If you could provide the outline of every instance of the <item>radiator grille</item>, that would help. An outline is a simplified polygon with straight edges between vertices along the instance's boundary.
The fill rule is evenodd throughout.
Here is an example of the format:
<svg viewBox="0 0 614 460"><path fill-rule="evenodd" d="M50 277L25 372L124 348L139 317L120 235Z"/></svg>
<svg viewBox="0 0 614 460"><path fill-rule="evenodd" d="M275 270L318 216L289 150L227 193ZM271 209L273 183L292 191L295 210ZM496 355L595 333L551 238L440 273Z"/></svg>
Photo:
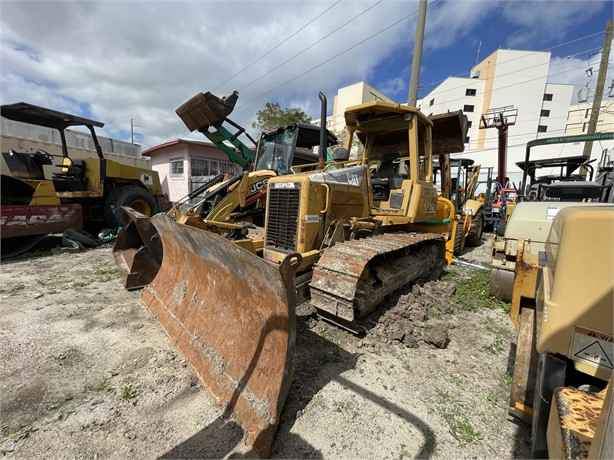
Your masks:
<svg viewBox="0 0 614 460"><path fill-rule="evenodd" d="M296 241L298 222L299 203L300 195L300 189L298 188L272 188L269 190L268 205L268 215L266 239L266 246L287 251L294 251L296 248Z"/></svg>

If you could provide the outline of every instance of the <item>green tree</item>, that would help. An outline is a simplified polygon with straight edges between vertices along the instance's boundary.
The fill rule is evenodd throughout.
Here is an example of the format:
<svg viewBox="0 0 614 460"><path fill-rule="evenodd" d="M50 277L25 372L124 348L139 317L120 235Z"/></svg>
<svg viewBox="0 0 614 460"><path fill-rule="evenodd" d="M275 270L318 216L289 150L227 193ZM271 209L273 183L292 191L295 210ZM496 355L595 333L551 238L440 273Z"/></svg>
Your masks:
<svg viewBox="0 0 614 460"><path fill-rule="evenodd" d="M252 124L253 128L266 132L295 123L310 123L311 117L300 108L283 108L277 103L267 102L264 107L257 112L257 120Z"/></svg>

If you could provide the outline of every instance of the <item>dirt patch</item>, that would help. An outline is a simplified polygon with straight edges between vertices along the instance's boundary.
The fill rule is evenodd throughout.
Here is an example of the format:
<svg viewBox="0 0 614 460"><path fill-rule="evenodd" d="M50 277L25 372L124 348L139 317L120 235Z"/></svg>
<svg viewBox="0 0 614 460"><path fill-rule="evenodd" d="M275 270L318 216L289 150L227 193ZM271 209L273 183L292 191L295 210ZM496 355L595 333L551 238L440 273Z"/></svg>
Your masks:
<svg viewBox="0 0 614 460"><path fill-rule="evenodd" d="M452 299L456 289L456 284L451 281L430 281L423 284L415 284L409 291L389 300L383 307L384 313L373 315L365 321L370 327L367 334L367 342L391 343L396 342L411 348L417 348L421 345L429 345L438 348L447 348L449 341L449 329L453 326L446 318L459 309Z"/></svg>
<svg viewBox="0 0 614 460"><path fill-rule="evenodd" d="M0 266L0 295L2 323L0 337L0 408L2 413L0 451L9 458L81 457L146 458L165 456L219 457L227 453L241 435L236 426L220 419L221 411L200 387L198 380L182 356L175 350L154 318L139 304L138 294L126 292L117 278L109 247L81 253L39 255ZM359 338L316 318L310 305L298 306L294 377L273 448L275 458L392 458L415 457L456 458L469 456L506 458L527 456L526 432L507 418L507 399L509 392L508 353L513 330L504 310L465 297L468 302L459 301L459 287L476 276L474 271L451 267L441 281L416 286L390 299L373 321L365 338Z"/></svg>

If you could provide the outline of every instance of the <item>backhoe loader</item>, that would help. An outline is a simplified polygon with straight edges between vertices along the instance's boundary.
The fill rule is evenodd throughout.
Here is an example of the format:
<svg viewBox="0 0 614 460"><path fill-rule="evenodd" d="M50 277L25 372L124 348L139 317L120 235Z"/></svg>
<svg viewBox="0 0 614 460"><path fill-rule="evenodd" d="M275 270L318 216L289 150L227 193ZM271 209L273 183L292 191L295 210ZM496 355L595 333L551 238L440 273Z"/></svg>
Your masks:
<svg viewBox="0 0 614 460"><path fill-rule="evenodd" d="M298 292L306 291L321 315L354 332L360 329L359 318L374 310L386 295L414 280L439 276L445 263L445 241L450 229L450 216L454 217L454 206L449 200L438 196L432 181L432 151L463 151L462 115L452 113L448 124L441 122L436 125L415 108L390 103L374 102L348 109L345 115L352 139L354 132L366 148L359 161L339 161L325 165L325 149L320 149L320 161L315 164L294 167L294 174L271 178L267 185L266 211L262 258L218 234L180 223L161 213L146 221L159 238L161 262L153 280L143 290L142 301L158 319L170 338L193 366L204 386L225 408L225 416L233 417L245 431L238 450L245 455L268 456L291 380L295 332L295 307ZM398 158L409 157L409 169L403 172ZM351 139L344 152L351 151Z"/></svg>
<svg viewBox="0 0 614 460"><path fill-rule="evenodd" d="M336 137L324 128L307 124L292 124L261 135L257 144L242 127L228 118L236 103L238 94L235 90L229 97L219 98L209 92L198 93L175 111L190 131L198 130L225 152L230 160L242 166L245 171L230 178L218 175L176 203L167 214L178 223L217 233L231 240L236 244L254 253L261 252L266 195L266 184L269 178L292 173L295 166L317 163L318 155L313 151L316 146L328 152L329 148L337 143ZM148 284L156 274L162 258L160 242L156 232L147 219L134 210L126 209L124 213L124 228L120 233L114 248L114 255L124 278L124 284L127 289L138 289ZM238 138L244 134L257 145L254 152ZM320 92L320 98L325 117L326 96ZM224 125L229 124L237 130L231 133Z"/></svg>
<svg viewBox="0 0 614 460"><path fill-rule="evenodd" d="M448 155L440 154L434 164L434 181L440 180L440 192L443 197L449 199L455 206L455 218L452 223L451 236L446 245L447 251L451 257L461 255L466 246L478 246L481 242L482 235L484 228L484 202L474 196L477 188L480 171L480 165L474 165L474 161L470 159L450 159Z"/></svg>

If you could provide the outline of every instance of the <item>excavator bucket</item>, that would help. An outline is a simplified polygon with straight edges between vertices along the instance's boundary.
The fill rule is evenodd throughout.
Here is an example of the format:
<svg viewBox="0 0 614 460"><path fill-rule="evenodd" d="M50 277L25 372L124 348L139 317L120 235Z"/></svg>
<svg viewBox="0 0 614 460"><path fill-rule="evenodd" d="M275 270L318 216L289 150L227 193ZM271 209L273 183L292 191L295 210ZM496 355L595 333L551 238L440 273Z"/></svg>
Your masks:
<svg viewBox="0 0 614 460"><path fill-rule="evenodd" d="M295 338L295 302L294 271L300 262L300 254L289 255L279 267L272 266L220 236L200 229L179 224L163 214L158 214L149 221L159 235L163 252L162 262L154 279L142 292L142 301L158 319L171 340L190 363L203 385L225 409L224 418L232 418L243 429L243 439L234 452L241 455L265 457L270 455L271 446L290 385Z"/></svg>
<svg viewBox="0 0 614 460"><path fill-rule="evenodd" d="M120 218L124 226L119 233L113 248L113 253L116 264L120 270L125 288L131 290L142 288L149 284L155 277L161 265L163 252L159 236L155 227L151 222L151 218L127 207L121 207Z"/></svg>

